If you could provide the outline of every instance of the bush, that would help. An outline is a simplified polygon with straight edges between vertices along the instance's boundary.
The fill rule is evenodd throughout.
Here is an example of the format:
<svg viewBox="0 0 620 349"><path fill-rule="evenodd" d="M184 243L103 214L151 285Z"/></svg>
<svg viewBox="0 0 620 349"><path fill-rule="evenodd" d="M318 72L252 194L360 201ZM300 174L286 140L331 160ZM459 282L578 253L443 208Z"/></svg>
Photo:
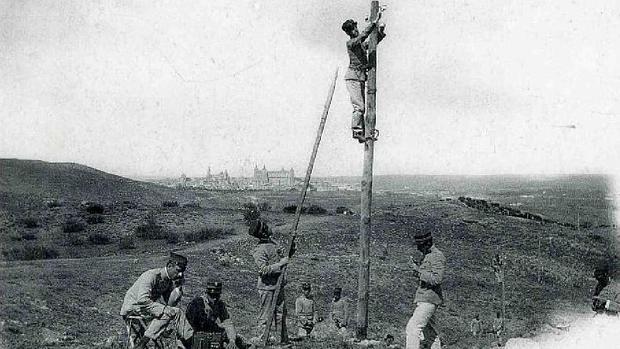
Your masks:
<svg viewBox="0 0 620 349"><path fill-rule="evenodd" d="M311 214L324 214L328 211L326 209L317 205L311 205L307 210L303 210L303 207L302 210L306 212L304 213Z"/></svg>
<svg viewBox="0 0 620 349"><path fill-rule="evenodd" d="M243 218L245 222L248 226L254 221L260 219L261 216L259 208L254 204L252 203L246 203L244 204L243 205Z"/></svg>
<svg viewBox="0 0 620 349"><path fill-rule="evenodd" d="M86 211L91 214L103 214L104 212L104 206L100 204L96 203L91 203L86 206Z"/></svg>
<svg viewBox="0 0 620 349"><path fill-rule="evenodd" d="M20 223L24 228L33 229L31 228L36 228L39 226L38 221L36 218L32 217L27 217L22 219L21 219Z"/></svg>
<svg viewBox="0 0 620 349"><path fill-rule="evenodd" d="M284 213L295 213L297 208L297 206L295 205L291 205L284 207L283 210ZM302 207L302 213L306 210L304 209L306 208Z"/></svg>
<svg viewBox="0 0 620 349"><path fill-rule="evenodd" d="M90 235L89 235L88 239L92 244L97 245L104 245L109 244L111 243L111 239L106 235L99 233L94 233Z"/></svg>
<svg viewBox="0 0 620 349"><path fill-rule="evenodd" d="M263 201L258 204L257 207L259 211L269 211L271 208L271 206L269 202Z"/></svg>
<svg viewBox="0 0 620 349"><path fill-rule="evenodd" d="M121 250L125 250L132 249L136 248L134 236L131 234L126 234L128 235L123 235L119 240L119 249Z"/></svg>
<svg viewBox="0 0 620 349"><path fill-rule="evenodd" d="M93 214L86 217L86 222L89 224L100 224L104 222L104 219L102 215L98 214Z"/></svg>
<svg viewBox="0 0 620 349"><path fill-rule="evenodd" d="M353 212L352 210L348 208L343 206L340 206L336 208L336 213L339 214L352 214Z"/></svg>
<svg viewBox="0 0 620 349"><path fill-rule="evenodd" d="M27 233L22 234L21 238L24 240L30 241L35 240L37 239L37 235L35 233L31 232L27 232Z"/></svg>
<svg viewBox="0 0 620 349"><path fill-rule="evenodd" d="M163 201L162 204L163 207L178 207L179 205L177 201L175 201L169 200L171 201L166 200L168 201Z"/></svg>
<svg viewBox="0 0 620 349"><path fill-rule="evenodd" d="M85 239L83 236L76 234L69 234L67 237L67 243L72 246L81 246L85 244Z"/></svg>
<svg viewBox="0 0 620 349"><path fill-rule="evenodd" d="M200 203L196 202L187 202L182 204L182 207L187 208L201 208Z"/></svg>
<svg viewBox="0 0 620 349"><path fill-rule="evenodd" d="M72 219L70 218L65 221L62 228L63 232L68 233L73 233L83 231L85 228L85 224L81 221L76 219Z"/></svg>
<svg viewBox="0 0 620 349"><path fill-rule="evenodd" d="M150 215L147 218L146 223L140 225L135 228L135 232L136 236L141 238L153 240L163 239L167 239L168 235L163 226L156 223L154 216Z"/></svg>
<svg viewBox="0 0 620 349"><path fill-rule="evenodd" d="M167 236L166 241L167 243L172 244L178 243L180 239L179 233L172 231L170 231Z"/></svg>
<svg viewBox="0 0 620 349"><path fill-rule="evenodd" d="M324 214L328 211L326 209L317 205L312 205L309 207L302 207L301 209L301 213L310 214ZM283 208L283 212L288 213L295 213L298 206L294 205L290 205Z"/></svg>
<svg viewBox="0 0 620 349"><path fill-rule="evenodd" d="M55 249L48 247L39 245L37 246L31 246L15 247L8 250L3 251L2 253L7 260L26 260L49 259L53 259L58 257L59 253Z"/></svg>
<svg viewBox="0 0 620 349"><path fill-rule="evenodd" d="M231 229L227 229L225 230L221 228L217 227L210 227L206 226L197 230L184 233L184 240L190 242L199 242L220 237L232 233Z"/></svg>

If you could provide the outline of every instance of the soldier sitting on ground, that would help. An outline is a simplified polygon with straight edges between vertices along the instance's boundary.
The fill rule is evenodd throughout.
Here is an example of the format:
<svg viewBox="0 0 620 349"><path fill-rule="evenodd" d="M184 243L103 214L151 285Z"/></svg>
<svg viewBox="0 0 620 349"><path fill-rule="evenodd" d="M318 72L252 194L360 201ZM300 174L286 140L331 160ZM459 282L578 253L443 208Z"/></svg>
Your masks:
<svg viewBox="0 0 620 349"><path fill-rule="evenodd" d="M332 302L330 306L330 319L332 324L333 324L340 334L345 335L347 334L347 330L349 319L348 306L348 302L346 298L342 298L342 287L335 287Z"/></svg>
<svg viewBox="0 0 620 349"><path fill-rule="evenodd" d="M309 336L315 326L320 320L317 315L315 308L315 303L311 294L311 284L305 281L302 285L303 294L296 299L295 306L298 328L298 336L301 338L305 338Z"/></svg>
<svg viewBox="0 0 620 349"><path fill-rule="evenodd" d="M221 300L222 282L208 282L206 288L206 292L202 295L195 298L188 304L186 311L186 317L197 335L200 332L213 333L220 333L225 335L224 341L227 349L233 349L237 348L242 349L253 347L245 341L237 332L227 310L226 304Z"/></svg>

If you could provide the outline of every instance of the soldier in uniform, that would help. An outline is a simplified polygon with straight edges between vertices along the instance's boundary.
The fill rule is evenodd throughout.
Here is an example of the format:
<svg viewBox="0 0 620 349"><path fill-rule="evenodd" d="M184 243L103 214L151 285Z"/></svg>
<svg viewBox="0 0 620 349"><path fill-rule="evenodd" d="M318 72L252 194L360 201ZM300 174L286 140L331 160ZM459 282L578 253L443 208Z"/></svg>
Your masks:
<svg viewBox="0 0 620 349"><path fill-rule="evenodd" d="M436 349L442 348L435 324L435 319L434 314L438 306L443 303L443 297L441 285L443 279L446 266L446 260L443 254L433 243L431 232L417 232L415 236L415 241L418 249L424 256L420 266L413 262L413 268L419 279L420 283L416 291L414 302L417 304L415 310L406 327L406 349L419 349L422 341L428 343L432 343L431 348Z"/></svg>
<svg viewBox="0 0 620 349"><path fill-rule="evenodd" d="M259 240L252 254L258 269L257 287L260 300L260 308L257 328L259 335L252 340L261 342L264 340L263 335L264 330L267 325L268 318L274 302L276 303L276 310L274 316L276 331L279 323L281 327L280 340L281 344L288 344L289 340L286 324L286 305L284 301L284 288L281 289L277 300L274 298L277 282L283 267L287 265L290 256L286 256L282 257L279 247L271 238L272 231L265 222L258 220L252 223L249 229L249 234ZM283 284L287 280L282 280Z"/></svg>
<svg viewBox="0 0 620 349"><path fill-rule="evenodd" d="M620 311L620 282L616 278L612 277L613 273L612 267L606 264L601 266L595 270L595 278L597 279L597 283L592 302L592 309L598 313L613 316L617 316Z"/></svg>
<svg viewBox="0 0 620 349"><path fill-rule="evenodd" d="M330 317L331 323L335 326L339 333L345 335L347 334L347 330L349 318L348 307L348 302L346 298L342 298L342 287L335 287L332 302L330 306Z"/></svg>
<svg viewBox="0 0 620 349"><path fill-rule="evenodd" d="M237 332L228 312L225 302L220 299L222 290L222 282L207 282L206 291L203 295L195 297L188 305L186 311L186 316L188 320L195 332L220 333L226 334L224 340L227 349L245 349L251 347Z"/></svg>
<svg viewBox="0 0 620 349"><path fill-rule="evenodd" d="M189 348L193 330L187 320L183 311L176 306L182 294L183 275L187 266L187 258L172 252L165 267L148 270L142 274L126 293L120 313L124 320L129 321L127 316L141 316L149 323L143 336L135 345L135 349L145 349L149 341L157 339L167 329L175 329L178 339L177 344L178 348Z"/></svg>
<svg viewBox="0 0 620 349"><path fill-rule="evenodd" d="M315 308L315 303L311 295L311 284L305 281L302 285L303 294L296 299L295 306L295 311L297 319L298 329L298 337L303 338L308 337L312 331L315 325L319 321Z"/></svg>

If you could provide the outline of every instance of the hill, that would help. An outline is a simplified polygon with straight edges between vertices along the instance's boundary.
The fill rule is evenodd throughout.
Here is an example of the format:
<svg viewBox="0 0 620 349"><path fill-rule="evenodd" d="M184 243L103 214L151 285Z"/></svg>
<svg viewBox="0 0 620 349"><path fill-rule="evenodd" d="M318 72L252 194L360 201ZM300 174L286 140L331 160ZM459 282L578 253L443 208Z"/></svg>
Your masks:
<svg viewBox="0 0 620 349"><path fill-rule="evenodd" d="M168 189L154 184L141 182L100 171L90 167L73 163L53 163L36 160L0 159L0 195L13 200L0 200L3 202L39 199L91 200L96 201L121 200L146 200L151 201L160 200L166 196Z"/></svg>
<svg viewBox="0 0 620 349"><path fill-rule="evenodd" d="M253 336L258 308L255 265L251 253L257 242L248 236L240 208L244 202L269 203L261 214L274 230L276 241L286 241L294 216L283 212L283 208L295 202L298 192L195 192L198 205L167 207L158 201L135 205L112 203L104 205L103 223L89 224L81 232L64 232L63 226L67 218L82 220L90 216L77 202L68 202L59 207L15 210L7 225L0 221L0 228L15 234L33 234L34 240L4 239L12 246L46 245L56 247L61 257L100 257L92 258L0 262L0 311L4 316L0 332L0 347L31 348L41 344L78 349L110 347L125 337L125 329L118 312L124 293L144 270L163 265L168 250L179 250L190 259L182 308L195 296L202 293L208 280L221 280L224 284L224 297L240 334ZM417 187L410 191L379 192L373 195L373 231L371 235L371 268L368 335L377 340L391 332L400 344L404 343L404 328L414 308L413 297L417 283L410 266L411 260L421 258L412 241L414 229L431 230L438 246L448 258L448 269L444 281L446 302L437 313L444 348L494 347L491 335L476 339L469 334L469 322L478 313L487 329L501 303L500 291L490 261L497 252L506 257L506 337L531 337L540 332L556 333L564 322L572 323L577 317L590 316L590 298L595 281L592 277L592 269L608 256L615 228L608 223L578 229L480 210L436 192L421 193ZM298 250L290 265L286 299L291 310L302 281L311 281L320 316L326 317L333 288L338 284L352 303L356 303L359 215L335 214L337 208L343 206L359 213L359 192L311 192L306 205L316 204L326 209L327 214L302 216L299 227ZM230 228L237 235L215 241L188 243L185 238L152 240L136 237L134 249L120 250L118 244L97 245L87 238L102 233L114 242L137 231L149 216L165 231L175 236L213 225ZM595 222L594 215L606 210L607 202L594 195L589 205L570 206L567 200L548 200L537 194L527 193L534 196L536 213L567 211L572 215L579 211L581 219ZM324 342L310 341L295 344L300 349L336 348L358 348L332 339ZM38 228L25 228L18 215L33 214L38 220ZM191 193L174 190L166 200L177 200ZM511 202L523 194L515 190L503 198ZM295 318L289 316L290 332L295 331ZM572 197L571 191L560 191L558 197Z"/></svg>

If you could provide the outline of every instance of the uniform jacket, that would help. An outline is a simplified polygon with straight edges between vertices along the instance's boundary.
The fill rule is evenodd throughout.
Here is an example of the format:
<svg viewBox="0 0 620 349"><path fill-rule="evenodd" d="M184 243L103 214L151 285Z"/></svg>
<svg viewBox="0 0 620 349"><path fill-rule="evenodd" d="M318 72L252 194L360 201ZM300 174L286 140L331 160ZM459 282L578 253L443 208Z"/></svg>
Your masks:
<svg viewBox="0 0 620 349"><path fill-rule="evenodd" d="M419 274L420 284L416 292L414 302L424 302L438 305L443 303L443 294L441 285L446 267L446 260L442 252L433 245L431 248L430 253L426 254L419 268Z"/></svg>
<svg viewBox="0 0 620 349"><path fill-rule="evenodd" d="M262 290L275 290L276 288L277 280L281 272L281 268L278 264L281 258L277 244L271 240L267 241L261 241L255 248L252 254L258 269L258 274L257 289Z"/></svg>
<svg viewBox="0 0 620 349"><path fill-rule="evenodd" d="M314 300L305 297L305 295L301 295L296 299L295 304L295 312L298 319L299 324L302 325L313 324L317 319L315 309L315 304Z"/></svg>
<svg viewBox="0 0 620 349"><path fill-rule="evenodd" d="M165 305L170 300L170 296L175 288L174 284L167 276L165 268L157 268L146 271L140 276L126 293L120 313L122 317L129 314L149 315L157 318L162 315ZM162 298L163 302L157 301ZM173 301L178 302L178 298ZM174 293L178 295L179 291Z"/></svg>
<svg viewBox="0 0 620 349"><path fill-rule="evenodd" d="M225 302L221 300L216 301L214 304L209 304L208 300L202 296L200 296L193 299L187 306L186 313L187 320L195 331L212 332L217 332L221 331L221 327L217 322L219 319L220 324L230 318Z"/></svg>
<svg viewBox="0 0 620 349"><path fill-rule="evenodd" d="M347 327L349 314L348 313L348 301L344 298L340 298L339 300L331 303L331 309L330 313L331 319L341 327Z"/></svg>

